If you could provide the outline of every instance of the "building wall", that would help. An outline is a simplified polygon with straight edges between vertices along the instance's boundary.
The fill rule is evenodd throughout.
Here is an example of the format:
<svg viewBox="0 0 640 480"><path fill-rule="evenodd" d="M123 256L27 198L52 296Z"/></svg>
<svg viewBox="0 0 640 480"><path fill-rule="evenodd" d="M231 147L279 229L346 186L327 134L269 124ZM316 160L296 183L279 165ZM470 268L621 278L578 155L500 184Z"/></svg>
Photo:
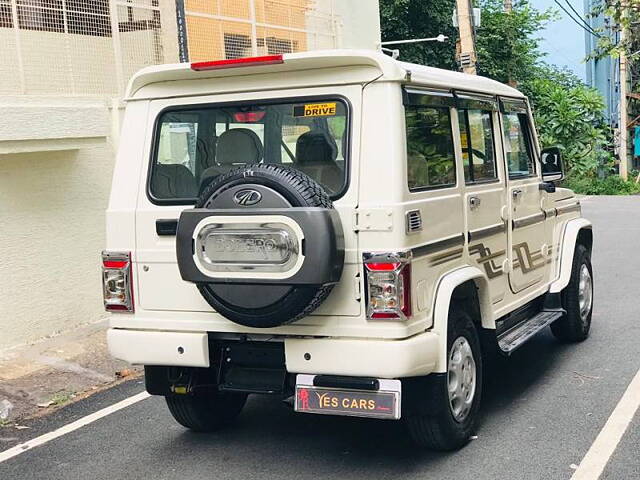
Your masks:
<svg viewBox="0 0 640 480"><path fill-rule="evenodd" d="M150 7L148 0L133 0L127 3L123 0L101 0L98 4L106 3L109 7L98 16L100 24L91 16L71 9L83 2L56 3L54 8L36 7L25 11L33 13L30 28L20 28L25 19L18 9L16 15L6 15L10 10L0 8L0 95L47 95L51 94L112 96L122 94L129 77L138 70L150 65L177 61L175 6L171 1L161 1L158 7ZM64 32L60 30L62 19L76 19L76 30Z"/></svg>
<svg viewBox="0 0 640 480"><path fill-rule="evenodd" d="M184 4L189 56L189 61L199 61L314 50L340 48L365 48L376 49L380 41L379 0L188 0Z"/></svg>
<svg viewBox="0 0 640 480"><path fill-rule="evenodd" d="M616 58L606 57L601 59L591 59L586 62L587 75L586 81L587 85L597 89L604 98L606 107L606 115L609 122L613 127L617 127L619 120L619 63ZM601 32L600 35L610 35L613 42L617 42L617 35L605 28L608 24L608 20L602 15L592 17L587 17L591 27ZM585 31L585 44L587 57L591 55L597 51L598 39ZM592 12L594 7L599 0L585 0L585 12Z"/></svg>
<svg viewBox="0 0 640 480"><path fill-rule="evenodd" d="M196 61L253 56L255 43L255 55L262 55L307 50L307 15L316 15L315 4L309 0L185 0L186 24L190 61ZM270 40L277 39L280 43Z"/></svg>
<svg viewBox="0 0 640 480"><path fill-rule="evenodd" d="M110 108L103 100L9 97L0 98L0 139L0 213L2 228L0 247L3 260L0 264L0 349L27 342L85 323L94 322L103 317L100 276L100 251L104 243L104 217L113 166L113 148L109 142L111 118Z"/></svg>
<svg viewBox="0 0 640 480"><path fill-rule="evenodd" d="M177 62L178 54L175 2L162 0L156 8L147 0L108 0L108 8L102 11L99 25L91 15L75 21L84 27L73 32L60 29L61 5L56 12L40 7L39 14L30 19L30 29L24 23L24 16L0 12L0 203L0 237L0 350L73 328L78 325L98 321L105 316L102 304L100 253L105 243L105 214L111 183L115 149L118 137L121 106L118 97L132 73L148 65ZM72 10L85 4L66 2L65 19L77 18Z"/></svg>
<svg viewBox="0 0 640 480"><path fill-rule="evenodd" d="M361 0L341 0L336 3L336 13L341 19L339 47L344 48L369 49L378 49L381 37L379 6L379 0L367 0L364 2Z"/></svg>

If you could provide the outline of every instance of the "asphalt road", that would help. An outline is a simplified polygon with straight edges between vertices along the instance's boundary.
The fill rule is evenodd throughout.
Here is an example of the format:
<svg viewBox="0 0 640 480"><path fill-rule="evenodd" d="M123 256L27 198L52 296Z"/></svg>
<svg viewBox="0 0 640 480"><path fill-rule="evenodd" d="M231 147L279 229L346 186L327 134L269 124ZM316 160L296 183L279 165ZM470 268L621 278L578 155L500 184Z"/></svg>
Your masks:
<svg viewBox="0 0 640 480"><path fill-rule="evenodd" d="M594 222L595 245L593 259L596 287L592 334L586 342L576 345L561 345L546 331L494 371L484 397L481 423L475 440L459 452L448 454L425 453L412 448L400 423L296 414L275 398L252 397L236 425L222 432L207 435L188 432L173 422L161 398L147 399L0 464L0 480L56 479L297 479L317 478L488 479L568 479L594 441L640 366L639 284L640 197L603 197L583 200L583 214ZM7 432L0 430L0 449L39 435L143 390L141 382L130 382L63 409L49 417L32 422L29 430ZM611 480L640 479L640 412L635 417L600 478Z"/></svg>

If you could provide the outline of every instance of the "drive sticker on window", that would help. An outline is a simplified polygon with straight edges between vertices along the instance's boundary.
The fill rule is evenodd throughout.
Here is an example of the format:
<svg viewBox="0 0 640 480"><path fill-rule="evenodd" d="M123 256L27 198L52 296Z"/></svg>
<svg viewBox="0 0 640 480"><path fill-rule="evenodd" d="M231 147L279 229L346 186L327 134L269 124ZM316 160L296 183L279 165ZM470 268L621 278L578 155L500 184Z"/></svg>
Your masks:
<svg viewBox="0 0 640 480"><path fill-rule="evenodd" d="M336 103L334 102L332 103L308 104L304 105L294 106L293 111L293 117L309 117L332 116L336 116Z"/></svg>

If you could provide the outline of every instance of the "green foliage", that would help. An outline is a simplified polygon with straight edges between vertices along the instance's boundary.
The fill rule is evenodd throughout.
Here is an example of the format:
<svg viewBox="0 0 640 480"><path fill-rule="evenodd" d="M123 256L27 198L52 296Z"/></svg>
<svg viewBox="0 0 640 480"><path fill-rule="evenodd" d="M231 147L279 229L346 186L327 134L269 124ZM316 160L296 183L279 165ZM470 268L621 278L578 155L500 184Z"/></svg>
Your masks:
<svg viewBox="0 0 640 480"><path fill-rule="evenodd" d="M581 176L572 172L563 184L564 187L572 189L576 193L588 195L619 195L640 194L640 185L631 180L626 181L617 175L613 175L603 178L585 176Z"/></svg>
<svg viewBox="0 0 640 480"><path fill-rule="evenodd" d="M598 48L593 57L597 59L609 56L618 57L622 52L631 55L637 51L640 44L640 29L637 28L640 23L640 0L600 0L595 2L590 15L595 17L603 15L609 18L608 27L599 29L600 35L598 38ZM623 28L626 32L626 37L624 41L618 41L615 35L609 35L614 32L620 32Z"/></svg>
<svg viewBox="0 0 640 480"><path fill-rule="evenodd" d="M599 167L605 168L612 163L612 157L605 147L610 143L603 113L605 108L602 96L594 89L588 88L566 72L556 70L550 67L539 67L539 73L525 83L523 88L529 96L533 105L540 141L543 147L559 146L562 151L566 169L581 175L594 175Z"/></svg>
<svg viewBox="0 0 640 480"><path fill-rule="evenodd" d="M526 0L517 0L513 2L513 10L510 14L503 13L503 0L479 0L479 5L482 9L482 25L477 31L476 43L479 73L504 83L515 82L520 83L527 80L535 69L543 55L539 49L539 39L536 35L548 22L556 18L554 10L541 11L536 9Z"/></svg>
<svg viewBox="0 0 640 480"><path fill-rule="evenodd" d="M381 27L382 41L389 41L406 39L435 37L442 33L449 37L449 41L443 43L432 42L402 45L398 47L393 46L389 48L401 48L401 59L404 61L448 69L456 70L454 42L458 34L452 23L452 15L455 5L455 0L422 1L410 0L380 0Z"/></svg>

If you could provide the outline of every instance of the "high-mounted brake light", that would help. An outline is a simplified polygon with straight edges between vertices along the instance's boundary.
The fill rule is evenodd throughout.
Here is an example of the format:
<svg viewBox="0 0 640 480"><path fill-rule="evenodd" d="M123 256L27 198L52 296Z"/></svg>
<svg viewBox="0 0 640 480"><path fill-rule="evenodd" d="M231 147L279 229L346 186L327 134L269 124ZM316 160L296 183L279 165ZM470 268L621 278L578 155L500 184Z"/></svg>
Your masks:
<svg viewBox="0 0 640 480"><path fill-rule="evenodd" d="M238 112L234 113L234 121L238 123L253 123L258 122L263 119L266 113L265 111L251 111L247 112Z"/></svg>
<svg viewBox="0 0 640 480"><path fill-rule="evenodd" d="M400 253L376 254L364 254L367 307L367 317L371 319L397 319L404 320L411 316L411 252L398 252Z"/></svg>
<svg viewBox="0 0 640 480"><path fill-rule="evenodd" d="M191 63L190 68L196 71L201 71L240 67L269 65L280 64L284 63L283 55L270 55L266 56L250 57L233 59L212 61L198 62Z"/></svg>
<svg viewBox="0 0 640 480"><path fill-rule="evenodd" d="M103 296L106 311L127 312L133 312L134 310L131 262L131 256L129 252L113 252L103 251L102 257Z"/></svg>

